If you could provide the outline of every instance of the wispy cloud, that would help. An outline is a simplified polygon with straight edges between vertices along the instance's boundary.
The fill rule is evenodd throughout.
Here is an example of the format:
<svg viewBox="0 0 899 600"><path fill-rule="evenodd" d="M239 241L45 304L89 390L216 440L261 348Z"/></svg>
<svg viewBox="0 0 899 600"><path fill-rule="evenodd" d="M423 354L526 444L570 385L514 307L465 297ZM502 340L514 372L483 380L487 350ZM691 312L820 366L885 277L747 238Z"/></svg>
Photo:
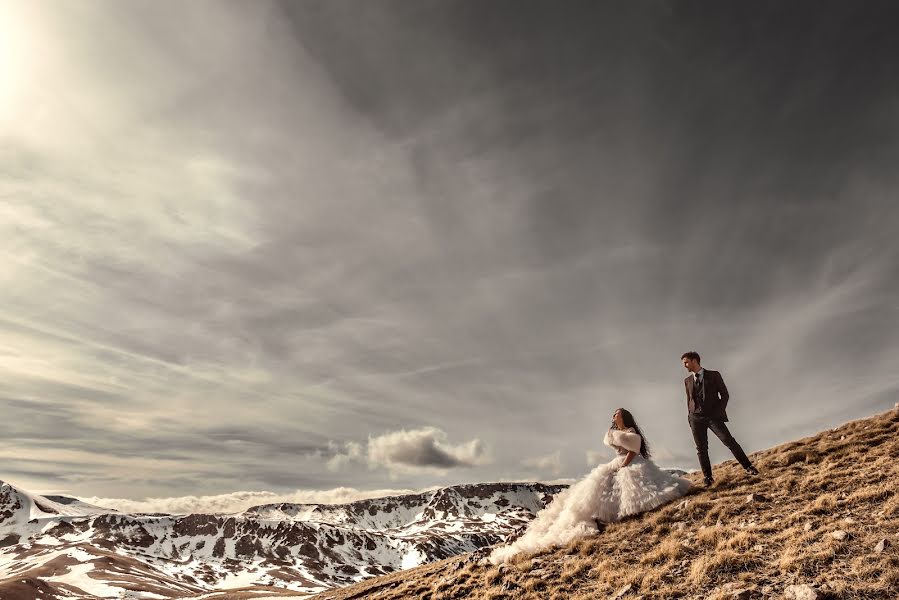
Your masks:
<svg viewBox="0 0 899 600"><path fill-rule="evenodd" d="M433 488L419 490L383 488L385 489L359 490L352 488L342 487L328 490L297 490L287 493L277 493L262 491L241 491L224 494L204 496L191 496L164 498L150 498L140 501L124 498L80 497L82 501L106 508L111 508L124 512L161 512L175 514L202 513L228 513L241 512L255 506L277 503L322 504L342 504L365 499L422 492Z"/></svg>
<svg viewBox="0 0 899 600"><path fill-rule="evenodd" d="M748 451L768 446L895 403L899 264L893 137L891 39L860 26L834 41L831 28L807 25L841 13L780 14L764 47L746 43L725 11L700 19L684 13L596 4L578 16L534 4L508 23L490 3L471 10L440 3L387 10L379 3L184 3L4 3L0 25L0 392L3 472L32 487L111 497L214 495L238 489L382 488L385 476L410 489L469 480L581 476L585 449L597 448L615 408L629 407L664 465L693 465L695 452L685 417L680 354L695 348L731 389L731 429ZM812 56L793 47L801 38L823 49ZM713 440L713 459L729 457ZM883 64L883 74L857 67Z"/></svg>
<svg viewBox="0 0 899 600"><path fill-rule="evenodd" d="M544 456L526 458L521 461L524 466L534 469L543 474L558 476L562 471L561 454L560 450Z"/></svg>

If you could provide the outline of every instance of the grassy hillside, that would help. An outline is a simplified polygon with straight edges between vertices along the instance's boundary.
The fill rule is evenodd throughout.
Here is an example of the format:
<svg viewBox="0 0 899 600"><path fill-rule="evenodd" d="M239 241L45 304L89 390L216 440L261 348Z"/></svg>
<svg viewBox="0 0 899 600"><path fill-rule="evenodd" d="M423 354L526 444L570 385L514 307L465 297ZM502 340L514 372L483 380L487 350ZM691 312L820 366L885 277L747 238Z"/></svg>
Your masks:
<svg viewBox="0 0 899 600"><path fill-rule="evenodd" d="M316 600L345 600L361 598L435 600L457 598L545 600L611 598L652 600L677 598L714 599L789 598L878 599L899 598L899 409L891 411L756 453L751 458L763 473L760 478L748 478L734 460L715 466L716 485L709 490L701 489L656 510L610 525L604 532L552 551L522 557L498 568L484 563L484 552L449 559L317 595ZM690 474L695 483L700 475Z"/></svg>

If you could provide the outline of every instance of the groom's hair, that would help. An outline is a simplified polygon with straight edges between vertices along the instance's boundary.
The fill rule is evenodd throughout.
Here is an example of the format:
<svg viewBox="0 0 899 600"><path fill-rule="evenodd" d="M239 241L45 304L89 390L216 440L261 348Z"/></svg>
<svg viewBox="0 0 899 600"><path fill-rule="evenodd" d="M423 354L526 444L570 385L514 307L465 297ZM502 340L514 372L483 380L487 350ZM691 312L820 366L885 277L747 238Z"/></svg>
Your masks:
<svg viewBox="0 0 899 600"><path fill-rule="evenodd" d="M688 351L690 352L685 352L681 357L681 359L688 358L686 359L694 360L698 363L701 363L700 356L697 352L693 351Z"/></svg>

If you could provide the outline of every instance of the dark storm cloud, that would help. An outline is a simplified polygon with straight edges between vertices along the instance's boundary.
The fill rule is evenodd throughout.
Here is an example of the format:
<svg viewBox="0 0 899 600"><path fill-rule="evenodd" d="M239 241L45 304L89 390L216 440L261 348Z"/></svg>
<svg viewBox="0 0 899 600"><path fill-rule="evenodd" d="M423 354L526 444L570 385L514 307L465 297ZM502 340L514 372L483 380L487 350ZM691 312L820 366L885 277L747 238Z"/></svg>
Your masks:
<svg viewBox="0 0 899 600"><path fill-rule="evenodd" d="M54 80L13 80L17 113L42 105L41 118L6 120L14 142L3 148L4 246L11 266L1 283L3 392L14 418L0 425L15 454L76 471L77 493L120 496L232 491L252 476L255 486L382 486L384 470L372 469L366 440L395 440L403 432L440 431L416 445L385 444L379 463L412 487L470 480L580 474L585 450L595 450L614 408L630 407L647 433L660 463L694 466L684 415L679 354L693 348L724 375L732 394L733 431L751 451L893 405L897 391L899 214L893 202L897 153L895 8L889 3L504 2L328 2L191 4L85 4L60 13L35 2L12 14L55 43L32 69ZM56 100L58 88L86 90L77 120ZM129 480L135 468L146 469L143 484Z"/></svg>

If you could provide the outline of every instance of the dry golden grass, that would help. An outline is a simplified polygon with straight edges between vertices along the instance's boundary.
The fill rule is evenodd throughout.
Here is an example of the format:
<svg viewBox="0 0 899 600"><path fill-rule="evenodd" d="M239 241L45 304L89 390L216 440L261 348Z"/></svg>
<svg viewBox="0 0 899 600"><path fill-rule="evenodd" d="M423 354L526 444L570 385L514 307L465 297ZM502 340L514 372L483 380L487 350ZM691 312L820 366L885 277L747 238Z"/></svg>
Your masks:
<svg viewBox="0 0 899 600"><path fill-rule="evenodd" d="M757 534L752 531L743 530L734 533L721 541L717 547L718 549L729 550L746 551L758 544L761 540Z"/></svg>
<svg viewBox="0 0 899 600"><path fill-rule="evenodd" d="M807 540L795 540L787 545L781 555L778 566L781 572L793 572L805 575L811 575L821 570L823 566L833 561L841 550L845 549L845 545L838 541L824 535L819 541L811 541L818 538L814 536Z"/></svg>
<svg viewBox="0 0 899 600"><path fill-rule="evenodd" d="M725 537L726 533L724 526L714 525L716 526L701 526L695 534L694 538L697 543L707 547L713 548L718 546L719 542Z"/></svg>
<svg viewBox="0 0 899 600"><path fill-rule="evenodd" d="M688 552L683 543L683 539L676 535L669 535L656 544L640 558L640 564L645 565L649 564L656 565L666 563L683 557Z"/></svg>
<svg viewBox="0 0 899 600"><path fill-rule="evenodd" d="M889 500L884 503L883 508L884 511L887 516L895 516L899 515L899 494L892 496Z"/></svg>
<svg viewBox="0 0 899 600"><path fill-rule="evenodd" d="M535 556L521 556L499 568L460 556L317 595L318 600L343 600L369 598L443 600L465 598L500 600L584 600L610 597L627 585L631 586L621 600L716 599L732 598L734 588L750 589L752 598L782 598L784 587L797 583L825 586L829 600L899 599L899 411L894 410L751 455L763 476L748 479L733 460L716 466L717 485L711 490L697 489L685 498L643 515L608 526L605 532ZM830 533L843 529L849 535L840 541ZM881 553L874 550L881 539L890 540ZM698 483L698 473L688 476Z"/></svg>
<svg viewBox="0 0 899 600"><path fill-rule="evenodd" d="M591 565L590 561L584 560L577 560L571 561L562 569L561 576L562 580L571 581L582 578L585 573L590 569Z"/></svg>
<svg viewBox="0 0 899 600"><path fill-rule="evenodd" d="M759 558L751 553L742 553L731 550L717 550L713 552L707 552L697 557L691 564L688 581L696 587L701 587L714 582L722 576L748 570L760 564Z"/></svg>

